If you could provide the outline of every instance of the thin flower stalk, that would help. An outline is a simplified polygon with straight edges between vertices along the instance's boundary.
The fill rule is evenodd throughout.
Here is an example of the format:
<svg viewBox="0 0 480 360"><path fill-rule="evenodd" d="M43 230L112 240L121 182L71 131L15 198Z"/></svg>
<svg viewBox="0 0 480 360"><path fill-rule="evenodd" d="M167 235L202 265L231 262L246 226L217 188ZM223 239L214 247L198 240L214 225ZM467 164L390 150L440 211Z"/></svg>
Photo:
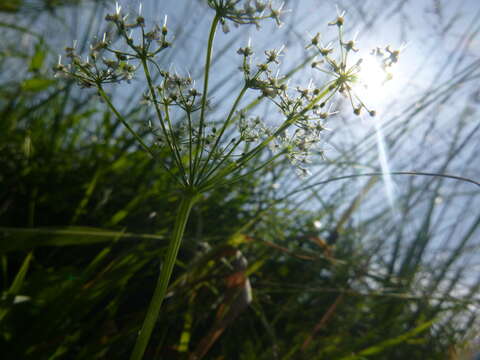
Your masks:
<svg viewBox="0 0 480 360"><path fill-rule="evenodd" d="M209 36L208 41L204 73L204 84L202 97L201 102L201 109L198 133L199 133L196 150L196 156L193 163L193 171L195 171L199 168L200 164L200 160L204 152L205 140L203 133L207 103L208 87L210 72L214 39L216 31L220 18L217 13L214 18L212 22ZM195 176L193 174L192 178Z"/></svg>

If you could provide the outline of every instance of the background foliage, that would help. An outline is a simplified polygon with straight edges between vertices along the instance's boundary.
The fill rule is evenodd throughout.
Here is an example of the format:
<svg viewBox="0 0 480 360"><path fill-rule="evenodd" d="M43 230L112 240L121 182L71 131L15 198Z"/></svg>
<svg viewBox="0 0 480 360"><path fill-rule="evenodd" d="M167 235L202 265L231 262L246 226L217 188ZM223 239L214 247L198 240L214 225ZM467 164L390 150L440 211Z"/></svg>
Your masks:
<svg viewBox="0 0 480 360"><path fill-rule="evenodd" d="M235 189L225 188L207 194L193 212L165 308L147 353L151 359L446 359L471 340L478 326L478 299L479 191L473 186L435 177L395 177L397 198L393 211L385 200L383 178L369 177L312 185L322 180L378 169L378 134L357 120L343 115L331 126L335 129L325 140L329 159L313 165L314 175L303 183L295 178L289 165L281 161L253 177L245 178ZM144 315L172 224L178 195L168 176L143 152L93 93L57 82L50 69L65 39L58 26L86 47L91 34L99 33L104 7L112 6L109 2L19 0L0 3L2 36L0 51L0 249L1 260L0 347L4 359L127 359ZM383 135L391 165L400 170L421 170L462 175L478 179L478 91L473 82L479 75L479 61L472 58L478 43L479 20L463 21L460 12L447 19L448 4L436 1L426 7L427 32L418 27L419 36L426 34L434 52L443 43L451 56L440 61L427 54L409 76L423 78L392 100L392 109L383 120ZM171 13L178 36L166 64L203 45L199 32L210 13L199 3L189 1ZM377 31L382 22L415 19L407 1L385 6L376 1L364 6L353 1L342 4L367 34ZM288 44L299 59L305 59L298 37L314 26L322 15L305 16L313 2L293 3L279 40ZM133 94L119 93L132 124L146 133L146 114ZM218 49L218 68L234 61L235 44L246 36L235 28ZM228 99L231 73L217 69L215 99ZM183 66L200 76L202 65L184 62ZM199 15L186 24L179 20L193 10ZM442 63L431 71L431 61Z"/></svg>

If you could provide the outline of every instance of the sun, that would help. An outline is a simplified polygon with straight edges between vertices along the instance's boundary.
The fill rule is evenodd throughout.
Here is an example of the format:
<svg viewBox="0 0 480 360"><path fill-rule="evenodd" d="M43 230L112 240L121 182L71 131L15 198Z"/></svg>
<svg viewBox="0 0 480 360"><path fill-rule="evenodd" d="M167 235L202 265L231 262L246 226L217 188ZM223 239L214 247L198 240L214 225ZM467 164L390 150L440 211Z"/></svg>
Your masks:
<svg viewBox="0 0 480 360"><path fill-rule="evenodd" d="M377 109L381 108L386 105L386 102L392 97L394 92L399 90L399 83L400 71L397 63L392 61L386 66L385 60L376 54L375 55L375 50L371 53L363 54L357 75L357 80L353 86L354 91L361 95L363 100L371 106Z"/></svg>
<svg viewBox="0 0 480 360"><path fill-rule="evenodd" d="M376 107L382 104L387 99L388 95L391 91L392 83L391 79L395 76L396 69L395 66L390 66L386 68L377 60L375 56L369 54L368 56L363 57L360 65L360 69L357 75L358 79L354 87L357 92L362 94L362 98L368 103Z"/></svg>

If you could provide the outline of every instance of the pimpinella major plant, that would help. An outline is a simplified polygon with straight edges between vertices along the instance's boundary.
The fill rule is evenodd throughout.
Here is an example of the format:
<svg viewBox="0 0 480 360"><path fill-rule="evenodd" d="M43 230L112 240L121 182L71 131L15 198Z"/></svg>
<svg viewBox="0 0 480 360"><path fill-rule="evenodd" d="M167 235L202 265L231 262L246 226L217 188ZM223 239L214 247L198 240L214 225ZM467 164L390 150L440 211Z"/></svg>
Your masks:
<svg viewBox="0 0 480 360"><path fill-rule="evenodd" d="M357 50L354 40L345 41L343 37L344 14L340 12L331 24L338 29L338 42L324 45L318 33L305 45L317 56L311 65L328 76L319 86L310 81L307 86L290 89L286 77L278 75L277 69L284 52L283 48L264 51L261 62L257 60L250 42L236 52L241 56L237 65L243 74L243 82L238 84L238 94L226 112L220 125L209 118L211 101L208 96L215 37L219 27L227 34L231 23L237 26L254 24L258 27L263 20L272 19L280 26L283 5L277 6L271 2L243 0L207 0L207 4L214 11L206 49L202 89L195 88L192 78L163 69L158 61L172 45L166 19L163 24L148 28L140 8L133 17L123 12L117 3L115 12L106 16L106 21L112 23L115 31L102 35L101 40L93 43L86 58L77 53L75 43L66 49L67 65L61 63L61 56L54 70L58 76L74 79L81 87L96 89L101 99L128 130L149 156L155 158L160 149L168 149L171 154L170 160L159 163L175 180L182 195L169 245L144 322L131 355L131 360L137 360L143 357L165 296L192 206L201 199L201 194L221 186L230 185L270 164L280 156L286 156L301 177L308 175L307 163L318 145L327 118L335 114L330 103L338 92L348 98L355 114L359 115L363 109L374 117L375 111L368 108L352 88L361 69L361 59L350 59ZM155 140L151 143L140 135L118 109L104 85L131 80L137 73L142 71L146 89L142 101L153 109L155 121L149 120L147 124ZM255 92L258 102L270 101L279 109L273 125L268 125L267 120L251 114L248 106L240 108L247 92ZM398 53L388 47L384 50L378 49L374 52L385 70L398 60ZM255 167L248 166L255 159ZM122 44L112 38L120 39Z"/></svg>

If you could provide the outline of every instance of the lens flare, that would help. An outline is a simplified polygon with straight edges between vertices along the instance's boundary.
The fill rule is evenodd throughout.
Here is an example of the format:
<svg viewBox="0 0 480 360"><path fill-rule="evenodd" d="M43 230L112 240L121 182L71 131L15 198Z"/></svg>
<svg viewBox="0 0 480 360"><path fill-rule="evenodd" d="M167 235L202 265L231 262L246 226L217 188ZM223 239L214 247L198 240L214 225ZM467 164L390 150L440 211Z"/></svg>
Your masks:
<svg viewBox="0 0 480 360"><path fill-rule="evenodd" d="M388 81L394 76L393 72L396 70L392 65L386 70L378 60L372 55L366 55L363 59L360 65L360 70L358 74L357 91L362 94L362 98L372 106L377 107L386 100L387 95L390 94L392 82Z"/></svg>
<svg viewBox="0 0 480 360"><path fill-rule="evenodd" d="M395 66L389 66L387 69L375 56L367 55L363 59L360 65L360 70L358 74L358 81L356 85L357 90L368 103L376 109L380 108L384 105L392 91L392 86L395 82L390 80L397 75ZM394 212L395 208L395 200L396 186L390 174L390 166L387 146L383 134L381 123L381 116L373 120L375 129L377 144L378 158L381 169L384 174L383 179L385 189L385 193L390 207Z"/></svg>

